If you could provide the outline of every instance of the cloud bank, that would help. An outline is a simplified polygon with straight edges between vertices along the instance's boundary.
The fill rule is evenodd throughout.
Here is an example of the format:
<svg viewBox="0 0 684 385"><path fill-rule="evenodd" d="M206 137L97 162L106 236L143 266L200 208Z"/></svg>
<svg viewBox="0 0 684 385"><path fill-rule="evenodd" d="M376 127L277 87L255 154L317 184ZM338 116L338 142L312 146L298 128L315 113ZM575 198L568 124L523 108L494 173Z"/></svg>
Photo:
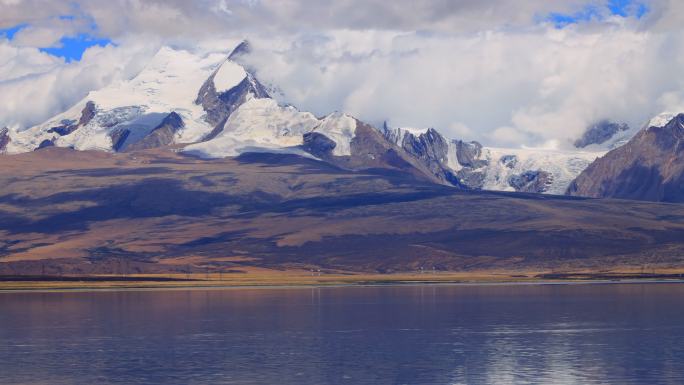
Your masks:
<svg viewBox="0 0 684 385"><path fill-rule="evenodd" d="M504 146L566 146L594 121L607 118L639 126L660 111L684 111L684 81L677 74L684 61L684 36L680 27L684 6L675 1L623 2L603 1L507 1L499 0L377 1L343 0L333 1L253 0L149 1L123 0L67 2L0 0L0 29L24 25L13 38L0 40L0 125L23 127L41 122L84 97L87 92L135 74L161 45L167 44L199 51L215 50L228 51L234 39L249 38L256 50L244 60L260 78L280 90L278 98L320 115L339 109L377 125L387 120L394 126L435 127L453 137ZM81 34L112 40L109 46L88 48L81 61L68 63L38 49L61 44L61 38Z"/></svg>

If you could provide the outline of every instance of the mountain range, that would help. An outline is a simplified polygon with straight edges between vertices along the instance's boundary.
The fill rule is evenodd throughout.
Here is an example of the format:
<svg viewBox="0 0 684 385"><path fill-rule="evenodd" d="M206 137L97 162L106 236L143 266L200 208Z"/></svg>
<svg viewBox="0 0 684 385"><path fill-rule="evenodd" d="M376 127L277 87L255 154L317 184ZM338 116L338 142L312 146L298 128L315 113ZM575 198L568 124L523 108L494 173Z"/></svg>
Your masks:
<svg viewBox="0 0 684 385"><path fill-rule="evenodd" d="M34 127L0 129L0 235L0 274L53 272L66 273L112 273L124 258L135 273L180 272L190 266L199 269L238 269L246 265L273 268L322 268L334 271L403 271L429 267L440 270L487 269L528 270L632 268L647 265L679 267L684 253L684 206L667 202L684 202L684 115L661 114L639 129L607 120L591 125L569 150L488 148L477 142L448 138L435 128L378 127L337 111L320 117L274 100L270 91L240 59L251 51L245 41L226 57L220 54L196 55L184 50L162 48L137 76L92 92L68 110Z"/></svg>
<svg viewBox="0 0 684 385"><path fill-rule="evenodd" d="M622 146L639 131L610 121L602 121L588 128L583 136L576 141L574 150L557 150L534 148L496 148L483 146L479 143L448 138L433 128L374 127L347 114L336 112L320 117L276 101L250 70L240 64L242 56L250 54L249 43L243 42L227 57L215 53L202 56L168 47L163 47L137 76L92 92L68 110L35 127L0 130L0 152L11 154L27 152L50 146L111 152L125 152L173 145L179 151L205 159L231 157L250 152L288 153L318 159L351 170L374 168L398 169L426 180L466 189L564 194L575 178L597 159L612 149Z"/></svg>

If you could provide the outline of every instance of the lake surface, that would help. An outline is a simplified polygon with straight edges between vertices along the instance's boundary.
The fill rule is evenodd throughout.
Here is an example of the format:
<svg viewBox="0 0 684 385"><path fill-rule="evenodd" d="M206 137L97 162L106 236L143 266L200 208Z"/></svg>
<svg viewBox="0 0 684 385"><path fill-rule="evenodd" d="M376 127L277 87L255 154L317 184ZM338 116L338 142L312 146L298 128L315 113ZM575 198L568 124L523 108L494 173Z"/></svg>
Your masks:
<svg viewBox="0 0 684 385"><path fill-rule="evenodd" d="M650 384L684 384L684 284L612 284L602 285L421 286L320 288L40 293L0 293L0 384L13 384Z"/></svg>

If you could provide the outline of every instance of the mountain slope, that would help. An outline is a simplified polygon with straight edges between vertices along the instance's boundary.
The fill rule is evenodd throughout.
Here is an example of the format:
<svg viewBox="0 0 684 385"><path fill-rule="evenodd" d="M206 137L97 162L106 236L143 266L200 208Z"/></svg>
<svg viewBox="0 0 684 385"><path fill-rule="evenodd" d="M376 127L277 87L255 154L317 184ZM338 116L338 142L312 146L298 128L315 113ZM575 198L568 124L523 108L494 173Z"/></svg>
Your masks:
<svg viewBox="0 0 684 385"><path fill-rule="evenodd" d="M652 126L640 132L625 145L611 151L593 163L574 180L567 191L569 195L579 196L619 198L669 202L684 202L684 113L676 116L663 126Z"/></svg>
<svg viewBox="0 0 684 385"><path fill-rule="evenodd" d="M130 154L125 153L81 152L53 147L41 151L0 158L0 184L4 185L0 198L0 273L86 273L110 273L126 259L137 272L172 272L190 265L213 269L249 266L280 268L309 266L356 271L414 271L421 266L443 270L467 270L584 268L641 267L644 263L668 266L684 266L684 206L623 201L578 199L537 195L463 191L418 180L403 173L384 170L347 171L323 162L290 155L253 153L234 158L204 160L161 150L148 150Z"/></svg>

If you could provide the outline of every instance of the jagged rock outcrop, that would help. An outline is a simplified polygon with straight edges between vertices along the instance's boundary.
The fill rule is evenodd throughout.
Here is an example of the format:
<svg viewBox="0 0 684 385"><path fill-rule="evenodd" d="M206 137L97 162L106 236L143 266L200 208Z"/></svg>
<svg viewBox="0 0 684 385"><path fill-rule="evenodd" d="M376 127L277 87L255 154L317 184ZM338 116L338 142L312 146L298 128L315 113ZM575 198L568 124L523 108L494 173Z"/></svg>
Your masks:
<svg viewBox="0 0 684 385"><path fill-rule="evenodd" d="M466 167L456 172L456 176L461 183L466 186L470 189L475 190L480 190L484 188L486 177L486 170L474 170L470 168Z"/></svg>
<svg viewBox="0 0 684 385"><path fill-rule="evenodd" d="M430 128L424 133L417 135L410 133L405 134L402 141L402 148L412 155L421 160L426 164L445 164L448 159L448 141L434 129Z"/></svg>
<svg viewBox="0 0 684 385"><path fill-rule="evenodd" d="M650 127L641 131L624 146L615 149L595 161L573 181L567 191L568 195L604 198L616 198L671 202L684 202L684 114L679 114L662 127Z"/></svg>
<svg viewBox="0 0 684 385"><path fill-rule="evenodd" d="M89 100L81 113L81 116L77 122L66 120L62 121L62 125L50 128L47 132L52 133L56 133L61 136L65 136L70 134L77 130L77 129L86 125L94 118L97 112L95 103Z"/></svg>
<svg viewBox="0 0 684 385"><path fill-rule="evenodd" d="M540 170L535 171L527 171L517 175L513 175L508 178L508 184L518 192L535 193L542 193L548 190L549 187L553 181L553 177L550 173Z"/></svg>
<svg viewBox="0 0 684 385"><path fill-rule="evenodd" d="M574 146L577 148L584 148L593 144L602 144L614 137L616 133L629 130L630 127L624 123L618 123L607 120L602 120L592 125L583 133L582 137L574 142Z"/></svg>
<svg viewBox="0 0 684 385"><path fill-rule="evenodd" d="M455 147L457 160L461 166L475 169L486 166L489 163L484 159L480 159L483 146L477 141L466 142L459 140L452 141Z"/></svg>
<svg viewBox="0 0 684 385"><path fill-rule="evenodd" d="M400 170L414 176L418 179L425 180L435 183L451 185L462 187L455 178L451 181L447 180L445 176L436 174L420 159L413 154L409 154L404 148L388 140L384 133L368 124L357 120L355 135L350 143L350 156L336 156L328 158L329 162L342 168L354 170L369 169L379 169Z"/></svg>
<svg viewBox="0 0 684 385"><path fill-rule="evenodd" d="M11 138L9 134L9 130L7 127L3 127L5 128L0 129L0 154L6 152L7 147L11 141Z"/></svg>
<svg viewBox="0 0 684 385"><path fill-rule="evenodd" d="M251 45L248 40L244 40L237 46L236 46L230 54L228 58L230 60L236 61L237 60L242 56L250 53L251 51Z"/></svg>
<svg viewBox="0 0 684 385"><path fill-rule="evenodd" d="M415 131L399 128L395 129L389 128L386 122L385 122L381 131L385 139L390 143L396 144L399 147L411 157L418 161L424 169L436 178L442 183L463 187L459 179L455 173L448 165L449 157L449 141L433 128L430 128L424 131Z"/></svg>
<svg viewBox="0 0 684 385"><path fill-rule="evenodd" d="M221 127L225 121L239 106L245 102L250 95L259 98L268 98L269 96L264 86L250 74L248 74L238 85L228 91L222 92L217 91L213 81L214 74L207 80L200 89L196 103L202 105L207 114L206 118L207 122L216 127ZM212 133L204 140L209 140L216 136L220 131Z"/></svg>
<svg viewBox="0 0 684 385"><path fill-rule="evenodd" d="M224 65L230 65L232 61L250 52L250 46L247 41L243 41L231 53L228 58L204 83L200 89L195 103L202 106L206 113L206 121L215 128L202 140L210 140L216 137L221 131L228 117L241 105L251 97L258 98L271 98L265 87L258 81L250 71L245 70L245 76L240 83L227 90L217 90L215 80Z"/></svg>
<svg viewBox="0 0 684 385"><path fill-rule="evenodd" d="M485 167L489 164L488 160L482 158L483 152L483 147L480 143L475 141L467 142L460 140L453 140L451 143L455 155L456 161L460 167L456 173L456 176L460 182L469 188L475 190L479 190L484 187L486 176L486 171Z"/></svg>
<svg viewBox="0 0 684 385"><path fill-rule="evenodd" d="M439 132L431 128L424 133L417 135L409 132L404 135L400 146L410 155L419 160L434 176L443 181L456 185L461 185L454 173L448 166L448 153L449 149L448 142Z"/></svg>
<svg viewBox="0 0 684 385"><path fill-rule="evenodd" d="M515 168L519 161L517 156L515 155L505 155L500 158L499 162L506 167L510 169L511 169Z"/></svg>

